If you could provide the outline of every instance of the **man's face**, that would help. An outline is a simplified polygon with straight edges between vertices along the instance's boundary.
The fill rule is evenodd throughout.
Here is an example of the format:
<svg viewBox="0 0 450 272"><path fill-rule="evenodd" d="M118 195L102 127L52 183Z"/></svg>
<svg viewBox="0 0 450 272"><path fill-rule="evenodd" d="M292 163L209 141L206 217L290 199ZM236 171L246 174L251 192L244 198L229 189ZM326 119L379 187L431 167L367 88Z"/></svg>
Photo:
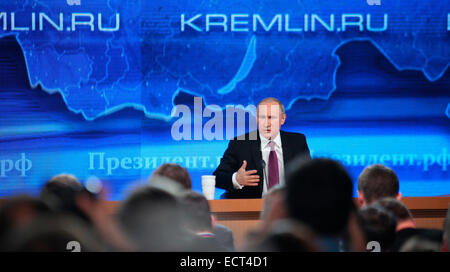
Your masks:
<svg viewBox="0 0 450 272"><path fill-rule="evenodd" d="M264 137L272 140L277 136L279 132L281 127L284 123L286 118L286 114L283 114L278 103L274 102L266 102L259 105L257 109L257 125L260 132Z"/></svg>

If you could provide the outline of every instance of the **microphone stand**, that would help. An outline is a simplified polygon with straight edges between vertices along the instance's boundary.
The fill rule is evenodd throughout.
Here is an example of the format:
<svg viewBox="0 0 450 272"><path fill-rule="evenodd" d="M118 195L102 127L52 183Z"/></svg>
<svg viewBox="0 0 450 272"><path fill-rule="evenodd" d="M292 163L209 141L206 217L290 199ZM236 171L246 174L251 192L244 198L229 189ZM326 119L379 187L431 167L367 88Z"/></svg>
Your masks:
<svg viewBox="0 0 450 272"><path fill-rule="evenodd" d="M263 170L264 182L266 185L267 190L268 188L268 179L267 172L265 168L266 167L266 163L262 158L261 162L262 170ZM264 191L264 186L263 189Z"/></svg>

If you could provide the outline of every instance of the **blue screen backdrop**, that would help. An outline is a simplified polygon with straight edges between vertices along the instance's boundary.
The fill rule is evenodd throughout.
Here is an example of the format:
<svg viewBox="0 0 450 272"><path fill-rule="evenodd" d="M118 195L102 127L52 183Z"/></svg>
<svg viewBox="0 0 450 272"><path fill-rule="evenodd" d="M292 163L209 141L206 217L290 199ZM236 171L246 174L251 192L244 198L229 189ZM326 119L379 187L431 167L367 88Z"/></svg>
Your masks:
<svg viewBox="0 0 450 272"><path fill-rule="evenodd" d="M83 181L93 177L101 179L109 190L109 199L122 200L134 188L145 183L156 167L165 162L179 163L189 169L195 190L201 191L200 176L213 173L228 143L226 137L217 140L175 140L171 130L179 118L171 116L175 105L186 105L193 113L186 124L195 136L210 119L194 112L194 97L202 97L203 107L215 105L225 113L226 106L255 104L262 98L274 95L287 107L287 120L283 130L305 133L313 157L329 157L341 161L355 181L363 168L374 163L382 163L396 170L400 180L400 190L404 196L427 196L450 195L450 71L450 9L447 1L367 1L363 0L329 1L230 1L48 0L30 1L1 1L0 6L0 197L23 193L37 194L46 180L59 173L72 173ZM239 131L237 123L225 128ZM216 189L216 198L224 191Z"/></svg>

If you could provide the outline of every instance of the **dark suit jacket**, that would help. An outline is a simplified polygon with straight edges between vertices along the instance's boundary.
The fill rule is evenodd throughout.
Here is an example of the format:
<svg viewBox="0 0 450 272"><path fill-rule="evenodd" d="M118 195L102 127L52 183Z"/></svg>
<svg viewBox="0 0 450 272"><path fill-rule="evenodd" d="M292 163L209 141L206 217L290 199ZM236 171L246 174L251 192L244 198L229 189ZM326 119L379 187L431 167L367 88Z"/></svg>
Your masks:
<svg viewBox="0 0 450 272"><path fill-rule="evenodd" d="M245 138L241 136L236 139L230 140L228 147L223 156L219 165L213 174L216 176L216 187L226 189L225 198L261 198L262 196L264 177L263 172L261 147L259 133L255 131L245 134ZM304 134L280 131L281 142L282 144L284 165L286 170L286 165L298 156L303 155L306 159L310 159L310 154ZM241 189L234 189L232 181L232 175L242 166L243 160L247 160L247 165L246 170L257 170L260 178L259 186L246 186ZM250 140L249 133L257 133L257 140ZM239 140L242 138L246 140Z"/></svg>
<svg viewBox="0 0 450 272"><path fill-rule="evenodd" d="M214 227L213 232L218 243L222 246L228 251L235 251L234 240L233 233L231 229L223 225L216 223Z"/></svg>
<svg viewBox="0 0 450 272"><path fill-rule="evenodd" d="M423 239L440 244L442 243L443 231L441 230L436 229L418 228L406 228L397 232L396 235L394 244L392 247L392 251L397 252L399 252L402 247L409 239L415 236L416 236Z"/></svg>

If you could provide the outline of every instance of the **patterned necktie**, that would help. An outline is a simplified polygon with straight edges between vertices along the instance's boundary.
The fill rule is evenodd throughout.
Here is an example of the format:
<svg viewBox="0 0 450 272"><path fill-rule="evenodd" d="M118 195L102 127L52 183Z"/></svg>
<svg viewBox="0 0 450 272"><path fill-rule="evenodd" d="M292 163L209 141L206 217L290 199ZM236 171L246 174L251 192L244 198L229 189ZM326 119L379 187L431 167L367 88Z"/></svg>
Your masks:
<svg viewBox="0 0 450 272"><path fill-rule="evenodd" d="M268 188L269 189L278 184L279 182L279 177L278 160L276 152L274 147L275 143L276 142L270 141L269 143L270 149L268 168L269 175Z"/></svg>

